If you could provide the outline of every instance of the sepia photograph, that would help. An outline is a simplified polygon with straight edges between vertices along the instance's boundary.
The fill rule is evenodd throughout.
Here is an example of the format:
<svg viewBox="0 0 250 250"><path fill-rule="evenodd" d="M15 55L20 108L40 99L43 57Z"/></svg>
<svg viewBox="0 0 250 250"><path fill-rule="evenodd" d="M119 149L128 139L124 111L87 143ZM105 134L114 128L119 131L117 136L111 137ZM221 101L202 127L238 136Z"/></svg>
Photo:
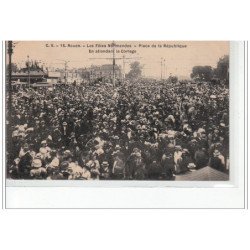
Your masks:
<svg viewBox="0 0 250 250"><path fill-rule="evenodd" d="M229 130L229 76L230 42L226 41L114 41L5 41L5 66L6 138L6 178L10 180L73 180L80 181L95 180L112 181L230 181Z"/></svg>

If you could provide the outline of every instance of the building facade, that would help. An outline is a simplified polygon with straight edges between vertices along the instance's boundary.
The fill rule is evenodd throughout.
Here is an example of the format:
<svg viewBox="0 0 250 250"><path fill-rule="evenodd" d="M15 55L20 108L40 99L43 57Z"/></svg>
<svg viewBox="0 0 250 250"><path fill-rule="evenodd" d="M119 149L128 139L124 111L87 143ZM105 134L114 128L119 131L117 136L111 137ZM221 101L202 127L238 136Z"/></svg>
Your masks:
<svg viewBox="0 0 250 250"><path fill-rule="evenodd" d="M112 81L113 75L113 65L111 64L107 64L103 65L97 66L92 65L91 67L87 68L81 70L81 73L83 80L92 82L99 81L105 82L106 81ZM121 79L122 77L122 71L120 66L116 65L114 66L114 70L115 78L117 79Z"/></svg>

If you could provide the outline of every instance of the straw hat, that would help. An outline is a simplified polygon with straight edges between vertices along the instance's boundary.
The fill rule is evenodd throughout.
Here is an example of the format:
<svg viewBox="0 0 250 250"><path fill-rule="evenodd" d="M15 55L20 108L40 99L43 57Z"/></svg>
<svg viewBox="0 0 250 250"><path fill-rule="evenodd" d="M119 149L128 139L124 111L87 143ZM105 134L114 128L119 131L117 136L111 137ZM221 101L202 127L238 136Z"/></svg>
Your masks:
<svg viewBox="0 0 250 250"><path fill-rule="evenodd" d="M32 163L32 166L35 168L40 168L42 165L42 163L40 159L36 158L35 158Z"/></svg>
<svg viewBox="0 0 250 250"><path fill-rule="evenodd" d="M110 166L109 165L109 163L107 161L103 161L101 165L104 167Z"/></svg>
<svg viewBox="0 0 250 250"><path fill-rule="evenodd" d="M220 154L219 150L215 149L217 150L214 150L214 154L213 152L214 157L218 157Z"/></svg>
<svg viewBox="0 0 250 250"><path fill-rule="evenodd" d="M182 150L182 147L180 145L176 145L175 148L177 150Z"/></svg>

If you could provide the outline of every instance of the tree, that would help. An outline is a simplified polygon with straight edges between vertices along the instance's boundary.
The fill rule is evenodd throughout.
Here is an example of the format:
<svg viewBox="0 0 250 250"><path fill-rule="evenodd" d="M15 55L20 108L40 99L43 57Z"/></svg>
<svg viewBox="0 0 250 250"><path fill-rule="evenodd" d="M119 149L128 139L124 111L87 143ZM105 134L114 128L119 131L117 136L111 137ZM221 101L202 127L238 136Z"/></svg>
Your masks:
<svg viewBox="0 0 250 250"><path fill-rule="evenodd" d="M211 66L194 66L192 70L192 72L190 76L193 80L194 79L205 81L210 81L212 79L213 75L213 70Z"/></svg>
<svg viewBox="0 0 250 250"><path fill-rule="evenodd" d="M11 63L12 72L17 72L19 70L16 64L15 63ZM10 65L8 63L7 68L7 73L9 70Z"/></svg>
<svg viewBox="0 0 250 250"><path fill-rule="evenodd" d="M230 56L226 55L219 59L219 60L217 64L217 68L215 70L215 76L221 80L225 80L228 81L229 75L229 57Z"/></svg>
<svg viewBox="0 0 250 250"><path fill-rule="evenodd" d="M174 84L178 82L178 77L177 76L173 76L171 74L167 80L169 83L173 83Z"/></svg>
<svg viewBox="0 0 250 250"><path fill-rule="evenodd" d="M132 79L136 79L140 77L141 77L142 73L142 67L138 61L136 61L130 64L130 70L128 74L127 73L126 77Z"/></svg>

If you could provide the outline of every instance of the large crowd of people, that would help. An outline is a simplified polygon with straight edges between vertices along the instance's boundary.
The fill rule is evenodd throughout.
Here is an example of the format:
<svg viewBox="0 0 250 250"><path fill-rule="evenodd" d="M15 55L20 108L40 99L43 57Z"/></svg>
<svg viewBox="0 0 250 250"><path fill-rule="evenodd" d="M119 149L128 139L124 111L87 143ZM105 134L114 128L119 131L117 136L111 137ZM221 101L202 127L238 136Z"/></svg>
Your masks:
<svg viewBox="0 0 250 250"><path fill-rule="evenodd" d="M19 89L13 90L12 99L11 116L7 141L7 176L12 179L83 180L174 180L176 175L181 175L208 166L227 173L229 172L229 89L225 85L205 83L198 84L184 83L168 84L158 81L140 80L136 82L127 82L114 86L109 83L86 84L82 86L68 85L56 85L52 88L44 87L34 89L26 87Z"/></svg>

